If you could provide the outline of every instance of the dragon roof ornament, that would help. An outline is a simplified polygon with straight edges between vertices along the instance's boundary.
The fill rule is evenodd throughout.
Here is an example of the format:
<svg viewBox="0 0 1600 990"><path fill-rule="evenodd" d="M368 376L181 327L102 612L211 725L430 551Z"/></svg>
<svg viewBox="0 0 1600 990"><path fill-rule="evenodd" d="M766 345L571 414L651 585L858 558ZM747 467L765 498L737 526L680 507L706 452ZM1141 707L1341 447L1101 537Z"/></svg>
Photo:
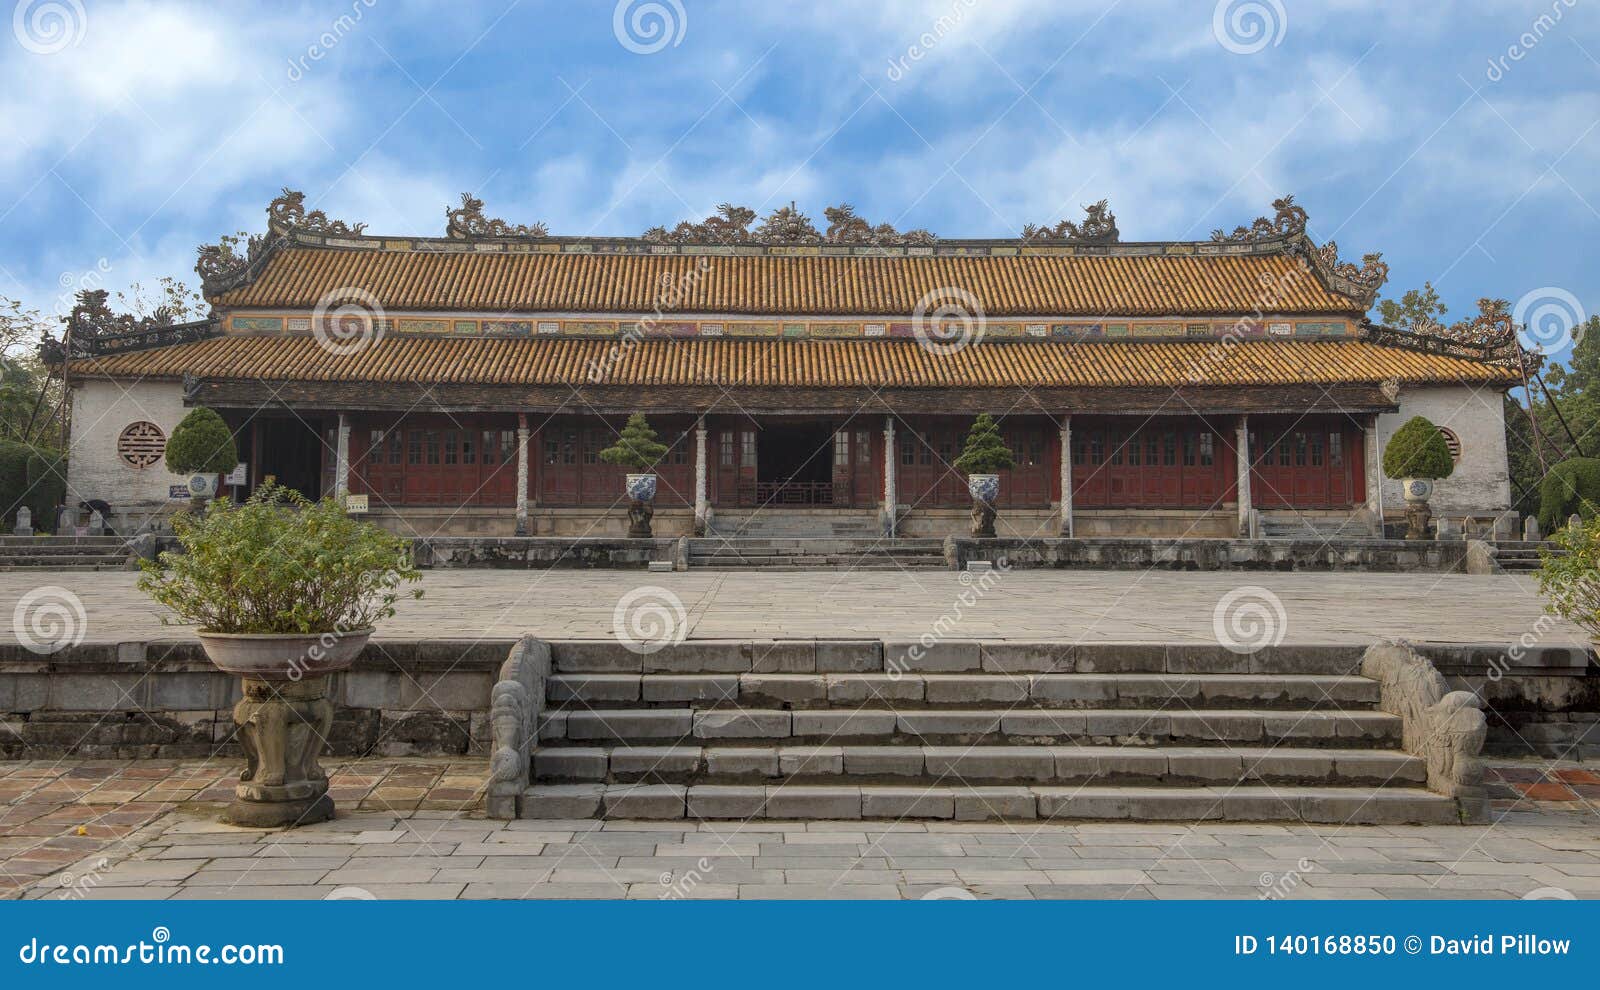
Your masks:
<svg viewBox="0 0 1600 990"><path fill-rule="evenodd" d="M873 226L855 213L848 203L828 208L823 212L830 224L825 232L819 231L810 219L793 204L771 211L753 232L750 227L757 217L755 210L723 202L715 214L698 223L682 222L670 230L660 225L644 231L641 239L656 244L738 244L761 245L836 244L881 245L932 245L938 237L924 228L901 232L887 222Z"/></svg>
<svg viewBox="0 0 1600 990"><path fill-rule="evenodd" d="M461 196L461 205L455 209L446 208L446 233L448 237L460 239L479 237L548 237L549 233L546 224L516 225L497 218L487 218L483 212L484 201L464 192Z"/></svg>
<svg viewBox="0 0 1600 990"><path fill-rule="evenodd" d="M1304 233L1308 222L1308 215L1305 209L1294 202L1294 195L1287 195L1273 201L1272 205L1275 212L1274 218L1259 217L1248 226L1240 225L1230 233L1218 228L1211 233L1211 240L1215 242L1248 242L1289 236Z"/></svg>
<svg viewBox="0 0 1600 990"><path fill-rule="evenodd" d="M323 210L307 212L304 207L305 193L285 187L279 197L271 201L267 209L269 230L279 235L294 230L302 230L318 233L340 235L359 235L367 228L365 223L348 224L344 221L330 220Z"/></svg>
<svg viewBox="0 0 1600 990"><path fill-rule="evenodd" d="M1117 226L1115 214L1110 211L1107 200L1103 199L1095 203L1085 206L1085 218L1081 225L1064 219L1053 227L1030 224L1024 227L1021 234L1022 238L1027 241L1087 244L1110 244L1119 242L1120 232Z"/></svg>

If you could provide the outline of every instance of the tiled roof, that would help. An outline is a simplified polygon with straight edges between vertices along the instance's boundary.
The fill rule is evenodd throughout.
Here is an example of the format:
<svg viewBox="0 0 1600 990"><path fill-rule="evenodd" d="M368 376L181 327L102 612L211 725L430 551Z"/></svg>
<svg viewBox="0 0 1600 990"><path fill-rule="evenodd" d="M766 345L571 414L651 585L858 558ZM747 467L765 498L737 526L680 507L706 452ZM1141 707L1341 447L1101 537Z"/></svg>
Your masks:
<svg viewBox="0 0 1600 990"><path fill-rule="evenodd" d="M970 292L987 316L1239 316L1263 311L1276 314L1361 314L1366 303L1331 290L1290 253L1208 254L949 256L923 257L635 254L436 251L287 246L268 257L258 276L214 299L222 308L313 308L331 292L365 289L388 311L699 313L797 316L827 314L910 316L926 295L951 286Z"/></svg>
<svg viewBox="0 0 1600 990"><path fill-rule="evenodd" d="M650 386L961 387L1159 387L1205 385L1235 386L1399 382L1509 383L1513 374L1504 366L1358 340L1300 341L1289 340L1132 342L982 342L948 354L934 354L913 340L805 340L645 339L628 346L605 340L520 338L434 339L389 335L348 356L331 354L310 336L221 336L202 341L73 361L72 374L323 382L457 383L495 385L586 384L595 368L609 368L601 384Z"/></svg>

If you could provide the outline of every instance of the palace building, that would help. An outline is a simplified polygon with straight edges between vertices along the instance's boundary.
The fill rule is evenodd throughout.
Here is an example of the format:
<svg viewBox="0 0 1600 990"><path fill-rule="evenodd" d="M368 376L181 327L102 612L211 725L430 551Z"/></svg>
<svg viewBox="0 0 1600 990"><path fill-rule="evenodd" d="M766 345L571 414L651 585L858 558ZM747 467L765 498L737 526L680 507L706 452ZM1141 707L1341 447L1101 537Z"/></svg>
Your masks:
<svg viewBox="0 0 1600 990"><path fill-rule="evenodd" d="M197 324L111 316L100 293L85 297L56 350L72 391L71 495L109 503L113 525L127 533L187 497L159 459L166 438L190 406L213 407L236 429L243 465L228 482L239 496L270 478L312 496L343 490L384 526L415 535L619 536L627 527L622 469L598 459L631 412L644 412L670 450L657 468L656 535L758 532L922 536L965 533L969 496L952 464L976 413L993 413L1017 460L1001 477L1001 535L1241 537L1313 533L1373 537L1404 514L1399 488L1377 468L1385 439L1411 415L1425 415L1445 431L1459 464L1433 497L1435 515L1490 521L1510 507L1501 394L1521 380L1510 317L1490 306L1478 319L1422 332L1379 327L1365 319L1387 270L1375 254L1358 267L1307 237L1305 212L1286 197L1271 217L1200 242L1123 243L1104 203L1080 222L1025 230L1017 240L951 240L864 223L847 206L828 210L824 230L790 206L763 219L743 208L634 238L564 237L487 218L471 196L447 214L445 237L381 236L304 209L302 196L288 191L270 206L265 235L203 248L197 269L213 313Z"/></svg>

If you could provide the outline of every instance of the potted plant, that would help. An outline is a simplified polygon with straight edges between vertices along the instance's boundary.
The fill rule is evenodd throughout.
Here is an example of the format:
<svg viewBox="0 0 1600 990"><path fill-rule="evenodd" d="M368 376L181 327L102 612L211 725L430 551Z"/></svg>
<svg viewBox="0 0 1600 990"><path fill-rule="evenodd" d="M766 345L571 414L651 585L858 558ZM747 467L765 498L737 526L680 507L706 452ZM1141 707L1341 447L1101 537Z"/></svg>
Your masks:
<svg viewBox="0 0 1600 990"><path fill-rule="evenodd" d="M978 416L965 439L962 451L954 463L957 470L968 475L968 489L973 501L971 517L971 534L978 538L991 538L995 536L996 501L1000 486L999 471L1012 468L1015 463L1013 452L1007 447L999 433L998 427L991 414L983 413Z"/></svg>
<svg viewBox="0 0 1600 990"><path fill-rule="evenodd" d="M1443 436L1432 422L1420 415L1405 422L1391 437L1383 454L1382 468L1386 477L1400 482L1406 505L1407 539L1415 540L1427 538L1427 528L1432 516L1428 501L1433 491L1434 481L1447 477L1453 472L1454 462Z"/></svg>
<svg viewBox="0 0 1600 990"><path fill-rule="evenodd" d="M290 490L267 484L242 503L220 502L205 514L179 514L173 526L184 552L165 552L143 564L138 587L198 629L197 636L213 665L242 679L243 696L232 713L247 762L224 822L270 828L326 820L335 813L318 757L334 716L327 689L328 675L349 668L379 621L391 617L403 584L421 579L411 562L406 541L347 514L333 496L314 503Z"/></svg>
<svg viewBox="0 0 1600 990"><path fill-rule="evenodd" d="M215 411L201 407L192 410L176 427L166 445L165 464L173 474L187 475L192 507L198 512L216 490L219 476L233 470L238 463L238 454L232 431Z"/></svg>
<svg viewBox="0 0 1600 990"><path fill-rule="evenodd" d="M637 473L627 474L625 492L630 501L629 514L630 525L628 536L632 538L651 538L652 503L657 491L657 476L649 471L667 454L668 447L660 442L642 413L631 414L615 443L598 453L600 460L606 463L633 468Z"/></svg>

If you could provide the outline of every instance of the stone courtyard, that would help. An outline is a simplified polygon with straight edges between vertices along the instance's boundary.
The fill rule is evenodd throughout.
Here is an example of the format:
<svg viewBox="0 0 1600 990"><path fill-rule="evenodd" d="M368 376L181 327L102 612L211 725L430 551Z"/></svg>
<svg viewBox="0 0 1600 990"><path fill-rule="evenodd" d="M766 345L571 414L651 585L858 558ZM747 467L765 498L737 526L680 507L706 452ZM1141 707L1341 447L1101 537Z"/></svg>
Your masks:
<svg viewBox="0 0 1600 990"><path fill-rule="evenodd" d="M1388 636L1435 643L1509 643L1536 631L1543 645L1583 645L1589 640L1579 627L1546 617L1532 577L1514 575L1476 576L1449 574L1010 571L979 585L969 573L925 571L792 573L441 570L426 572L421 601L401 601L398 615L378 629L377 640L513 639L525 633L550 639L611 639L618 602L638 588L663 588L683 605L683 635L690 639L918 638L943 621L956 638L1067 642L1216 643L1213 616L1222 597L1244 586L1267 589L1281 604L1283 643L1366 644ZM40 586L61 585L81 599L87 619L84 642L102 643L184 638L186 629L163 625L159 609L135 589L133 573L0 572L0 601L15 601ZM17 642L13 628L0 626L0 642Z"/></svg>

